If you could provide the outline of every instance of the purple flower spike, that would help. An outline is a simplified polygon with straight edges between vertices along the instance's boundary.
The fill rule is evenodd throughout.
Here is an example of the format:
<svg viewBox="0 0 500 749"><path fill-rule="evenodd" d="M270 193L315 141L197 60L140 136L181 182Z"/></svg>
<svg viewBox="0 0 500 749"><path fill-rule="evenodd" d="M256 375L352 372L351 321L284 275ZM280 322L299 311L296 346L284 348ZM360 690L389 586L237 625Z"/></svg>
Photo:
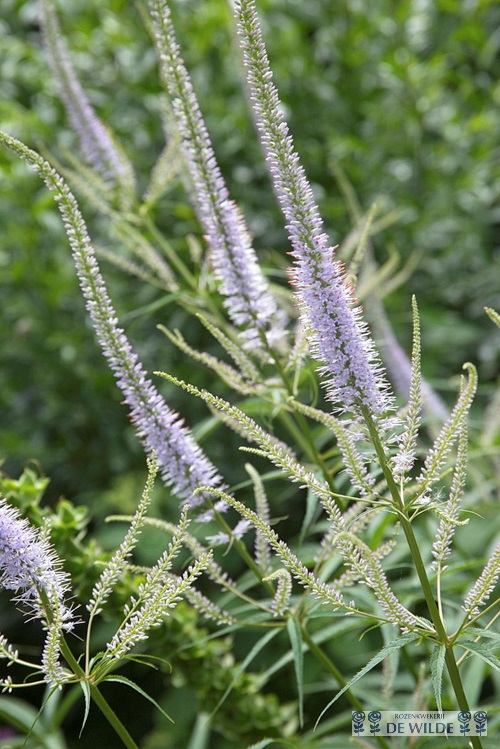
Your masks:
<svg viewBox="0 0 500 749"><path fill-rule="evenodd" d="M247 71L247 77L257 124L278 199L287 224L293 255L296 261L293 273L297 296L306 327L311 329L312 353L322 362L328 396L340 411L360 414L362 406L367 408L373 416L378 416L393 408L392 400L387 395L387 384L381 375L381 367L359 309L355 308L351 291L345 281L341 265L335 260L334 251L329 245L312 191L293 145L292 139L282 113L277 91L272 81L272 76L253 0L236 0L234 7Z"/></svg>
<svg viewBox="0 0 500 749"><path fill-rule="evenodd" d="M77 77L60 30L58 19L55 10L47 0L41 2L41 18L48 61L58 87L59 93L72 127L79 140L81 152L90 165L108 182L122 186L129 197L133 194L134 184L134 176L131 166L117 147L110 134L95 112Z"/></svg>
<svg viewBox="0 0 500 749"><path fill-rule="evenodd" d="M0 500L0 586L15 592L17 601L26 607L31 615L48 623L49 619L47 607L57 604L59 609L59 618L64 630L71 630L75 624L72 609L64 602L70 591L70 578L62 569L61 561L43 531L32 527L20 514L17 509L10 505L4 500Z"/></svg>
<svg viewBox="0 0 500 749"><path fill-rule="evenodd" d="M10 136L3 135L3 141L15 153L30 163L43 179L49 190L54 193L71 247L80 285L95 332L131 413L131 418L148 454L156 451L157 461L165 484L171 487L174 494L192 506L198 506L204 502L205 496L193 493L199 486L218 487L222 486L222 479L176 413L171 410L151 382L133 350L124 332L120 327L103 278L82 216L76 200L61 176L40 156Z"/></svg>
<svg viewBox="0 0 500 749"><path fill-rule="evenodd" d="M215 275L220 284L221 293L226 297L225 305L234 324L241 328L247 347L261 348L284 343L286 316L279 310L262 273L243 218L236 204L231 200L217 162L190 78L181 56L174 32L169 8L165 0L149 0L156 39L161 77L170 97L176 124L182 139L181 143L192 183L192 193L198 218L205 231Z"/></svg>
<svg viewBox="0 0 500 749"><path fill-rule="evenodd" d="M59 205L73 250L75 263L81 287L94 328L105 356L130 409L131 419L148 453L155 452L162 477L166 485L171 486L174 493L192 506L201 505L204 501L203 495L193 493L200 485L218 487L222 482L215 468L204 454L178 415L170 409L149 378L118 322L81 216L71 193L52 169L51 175L56 181L59 194ZM46 182L50 189L55 189L51 179Z"/></svg>

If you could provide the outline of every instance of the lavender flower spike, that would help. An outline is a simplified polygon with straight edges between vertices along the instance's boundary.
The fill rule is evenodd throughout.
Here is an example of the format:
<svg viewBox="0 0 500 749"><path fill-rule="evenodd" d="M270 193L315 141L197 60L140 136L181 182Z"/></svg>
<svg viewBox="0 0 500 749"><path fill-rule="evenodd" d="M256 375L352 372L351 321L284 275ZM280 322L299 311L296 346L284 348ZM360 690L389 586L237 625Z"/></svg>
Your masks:
<svg viewBox="0 0 500 749"><path fill-rule="evenodd" d="M178 416L168 406L149 379L118 322L96 259L84 221L75 198L59 174L41 157L18 141L5 134L0 134L0 138L13 151L33 166L41 175L50 191L54 192L72 250L79 281L90 317L104 354L115 376L131 413L131 418L148 454L155 452L164 483L172 488L173 493L192 506L203 504L205 496L194 493L198 486L220 487L222 480L215 468L204 454Z"/></svg>
<svg viewBox="0 0 500 749"><path fill-rule="evenodd" d="M156 39L161 77L170 97L177 127L182 139L181 143L193 186L193 196L198 219L205 230L215 274L221 285L221 292L226 298L225 305L234 324L246 329L243 333L247 344L262 349L263 344L271 346L284 342L286 317L277 306L259 266L244 220L236 204L231 201L216 159L187 70L184 65L174 33L170 12L166 0L150 0L150 7Z"/></svg>
<svg viewBox="0 0 500 749"><path fill-rule="evenodd" d="M59 608L62 625L65 630L71 630L75 624L72 609L66 604L65 600L70 591L70 578L63 570L61 562L46 536L39 530L30 525L26 519L22 518L18 510L2 499L0 503L0 586L16 592L16 601L27 607L29 613L35 618L41 619L48 624L51 618L46 609L48 603L56 602Z"/></svg>
<svg viewBox="0 0 500 749"><path fill-rule="evenodd" d="M93 109L76 75L63 39L55 10L47 0L41 0L41 18L49 64L59 89L59 93L73 129L78 137L82 154L96 171L109 182L116 183L122 187L128 198L132 197L134 190L134 177L131 165L116 146L110 134Z"/></svg>
<svg viewBox="0 0 500 749"><path fill-rule="evenodd" d="M335 259L333 248L329 247L312 191L293 146L293 142L281 110L277 91L272 81L272 76L253 0L235 0L234 6L254 112L277 196L286 221L296 265L293 273L305 325L312 329L312 352L323 364L328 396L341 411L359 414L363 405L376 417L393 408L392 398L388 394L388 386L381 373L381 366L358 307L354 308L351 290L346 283L342 267Z"/></svg>

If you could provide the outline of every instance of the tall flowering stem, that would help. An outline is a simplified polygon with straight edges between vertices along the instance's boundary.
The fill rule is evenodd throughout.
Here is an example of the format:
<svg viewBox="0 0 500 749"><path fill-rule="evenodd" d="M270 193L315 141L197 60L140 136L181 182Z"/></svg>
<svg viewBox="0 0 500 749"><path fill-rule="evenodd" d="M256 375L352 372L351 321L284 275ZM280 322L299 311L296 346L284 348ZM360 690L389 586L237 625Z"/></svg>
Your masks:
<svg viewBox="0 0 500 749"><path fill-rule="evenodd" d="M169 7L165 0L149 0L159 60L160 74L171 101L176 123L181 137L181 143L193 186L193 195L198 218L204 229L211 252L211 259L230 317L236 326L246 329L242 332L248 344L261 349L283 344L285 317L279 310L259 266L243 217L236 204L231 200L215 156L188 73L183 62L173 28Z"/></svg>
<svg viewBox="0 0 500 749"><path fill-rule="evenodd" d="M116 184L122 188L123 196L129 200L133 197L135 180L131 165L120 151L109 132L95 112L77 77L60 30L59 22L54 8L48 0L42 0L40 16L49 63L58 87L60 96L65 108L72 127L78 137L82 154L96 171L109 183Z"/></svg>
<svg viewBox="0 0 500 749"><path fill-rule="evenodd" d="M171 487L174 494L192 506L204 503L204 497L194 493L199 485L219 487L222 483L222 479L176 413L171 410L151 382L133 350L124 332L120 327L97 262L83 218L73 195L59 174L40 156L15 139L0 132L0 140L14 152L29 163L41 176L49 189L54 193L71 246L80 284L92 322L104 354L130 409L131 418L148 454L155 453L160 471L165 484Z"/></svg>
<svg viewBox="0 0 500 749"><path fill-rule="evenodd" d="M312 191L293 145L293 141L281 110L253 0L236 0L234 6L254 112L278 199L287 224L295 265L293 276L305 324L311 329L313 354L321 361L328 395L338 409L360 416L360 405L365 404L376 418L394 406L387 393L387 384L381 374L381 366L358 308L354 308L352 293L346 282L342 266L335 260L334 249L329 245Z"/></svg>

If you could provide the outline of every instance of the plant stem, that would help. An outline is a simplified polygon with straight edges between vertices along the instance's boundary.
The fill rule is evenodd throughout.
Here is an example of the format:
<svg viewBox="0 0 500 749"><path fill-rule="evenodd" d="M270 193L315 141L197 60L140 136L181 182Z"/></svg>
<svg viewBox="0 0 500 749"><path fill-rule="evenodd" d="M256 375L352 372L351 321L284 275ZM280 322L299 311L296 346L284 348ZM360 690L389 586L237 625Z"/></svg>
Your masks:
<svg viewBox="0 0 500 749"><path fill-rule="evenodd" d="M453 646L447 633L435 599L415 535L410 521L407 515L402 497L387 460L377 429L370 412L366 407L362 406L362 410L382 469L387 482L388 488L399 513L401 525L403 529L428 609L430 617L434 625L439 642L445 649L445 661L460 711L469 711L468 703L453 650ZM474 749L482 749L480 738L474 736L469 739Z"/></svg>
<svg viewBox="0 0 500 749"><path fill-rule="evenodd" d="M140 749L114 712L107 701L103 696L97 686L98 685L90 684L90 690L91 696L94 701L122 741L124 745L128 749Z"/></svg>
<svg viewBox="0 0 500 749"><path fill-rule="evenodd" d="M91 697L120 738L127 749L140 749L135 742L99 690L98 686L86 677L85 673L74 656L71 650L63 638L61 642L61 652L69 666L81 682L85 681L89 688Z"/></svg>
<svg viewBox="0 0 500 749"><path fill-rule="evenodd" d="M302 637L308 646L311 653L326 669L335 679L340 687L346 686L346 681L340 671L321 648L317 645L309 634L304 624L301 626ZM363 711L364 707L355 695L350 690L346 690L345 696L355 710ZM377 736L376 739L380 746L384 747L384 749L388 749L389 743L382 737Z"/></svg>
<svg viewBox="0 0 500 749"><path fill-rule="evenodd" d="M195 277L170 246L149 216L144 217L144 227L148 230L165 253L169 261L172 265L182 277L189 287L193 289L197 289L197 282Z"/></svg>

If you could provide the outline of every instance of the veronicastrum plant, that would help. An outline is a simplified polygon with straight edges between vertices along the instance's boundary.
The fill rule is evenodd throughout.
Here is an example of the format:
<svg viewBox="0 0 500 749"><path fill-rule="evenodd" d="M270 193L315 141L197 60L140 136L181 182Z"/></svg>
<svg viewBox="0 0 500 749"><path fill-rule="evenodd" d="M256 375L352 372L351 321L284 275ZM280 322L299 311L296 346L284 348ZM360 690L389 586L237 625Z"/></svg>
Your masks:
<svg viewBox="0 0 500 749"><path fill-rule="evenodd" d="M45 643L39 664L25 658L2 636L0 653L5 663L27 668L55 691L76 684L83 689L86 719L93 699L128 748L137 744L98 689L102 681L122 682L144 694L143 689L115 671L125 658L148 658L148 636L163 622L181 595L205 617L235 630L243 626L266 632L244 660L242 671L283 631L289 641L289 654L269 669L266 677L293 662L298 700L298 724L288 724L288 744L318 746L350 723L346 712L337 726L327 723L334 702L364 710L357 684L370 672L380 674L381 693L402 705L394 690L398 661L430 661L428 670L408 669L417 701L404 706L469 711L472 707L462 675L472 657L494 672L500 665L496 656L498 603L493 594L500 571L500 545L492 545L459 602L452 584L454 537L469 518L463 511L467 498L468 417L477 386L476 369L467 362L455 404L449 414L421 376L419 312L413 299L413 352L409 360L396 344L383 346L384 365L356 300L358 272L364 259L377 279L369 248L372 212L360 222L356 247L343 264L328 238L312 190L296 151L275 89L254 0L235 0L233 9L254 118L290 242L292 303L284 285L274 288L263 271L242 213L226 188L175 33L166 0L150 0L147 23L157 51L160 76L167 98L163 120L168 139L143 196L138 195L133 168L120 145L95 113L77 77L52 6L43 0L41 15L48 58L70 121L78 139L83 160L56 167L13 137L0 133L2 143L36 170L58 202L91 323L149 459L149 481L126 535L101 572L84 612L71 602L71 583L50 541L50 526L36 530L5 500L0 506L1 581L46 629ZM224 358L192 348L180 331L161 327L169 341L223 384L225 398L167 372L149 376L120 325L80 209L68 182L97 208L133 256L127 260L102 252L132 274L160 286L185 311L196 316L224 353ZM246 477L239 488L231 486L156 387L163 379L205 402L214 419L233 431L245 452ZM156 226L152 214L175 171L181 174L203 233L210 265L177 255ZM328 639L353 630L382 632L382 646L356 673L345 672L332 655ZM125 573L137 577L115 633L103 650L93 654L92 626ZM271 491L278 476L286 482L288 502L307 496L299 543L282 536ZM166 552L148 570L133 564L132 553L145 524L173 536ZM181 508L178 524L145 516L156 469ZM318 731L306 727L306 656L321 666L329 693L314 717ZM242 586L224 571L224 553L229 547L249 569ZM197 580L203 571L224 595L207 598ZM182 548L193 561L183 574L174 574L171 564ZM387 380L384 364L406 383L405 399ZM29 684L4 675L1 682L8 692ZM85 643L81 649L69 638L73 629ZM317 539L313 555L304 541L308 535ZM422 414L435 415L427 434ZM259 473L264 459L278 469ZM471 736L469 745L481 749L482 739ZM397 581L400 565L405 569L405 582Z"/></svg>
<svg viewBox="0 0 500 749"><path fill-rule="evenodd" d="M62 569L62 563L49 539L49 527L36 528L20 515L19 511L3 499L0 506L1 585L17 594L14 599L30 617L41 621L46 634L40 664L26 659L1 635L0 640L0 655L9 665L26 670L29 676L22 682L14 683L10 675L1 678L3 691L10 694L16 688L46 684L51 692L76 684L82 689L86 705L84 723L87 719L91 699L98 705L126 746L135 746L134 741L101 694L99 686L102 682L113 681L128 685L149 699L137 685L115 671L136 645L147 638L149 632L161 623L210 561L210 551L205 552L180 576L172 572L173 562L180 552L189 522L186 506L170 543L155 565L142 572L143 579L123 608L123 618L104 650L91 655L92 626L129 564L129 559L138 540L150 500L157 468L154 456L149 460L149 475L143 494L129 528L121 544L111 556L93 588L87 608L84 657L77 660L68 644L68 633L80 631L82 622L75 605L70 603L72 596L70 578Z"/></svg>

